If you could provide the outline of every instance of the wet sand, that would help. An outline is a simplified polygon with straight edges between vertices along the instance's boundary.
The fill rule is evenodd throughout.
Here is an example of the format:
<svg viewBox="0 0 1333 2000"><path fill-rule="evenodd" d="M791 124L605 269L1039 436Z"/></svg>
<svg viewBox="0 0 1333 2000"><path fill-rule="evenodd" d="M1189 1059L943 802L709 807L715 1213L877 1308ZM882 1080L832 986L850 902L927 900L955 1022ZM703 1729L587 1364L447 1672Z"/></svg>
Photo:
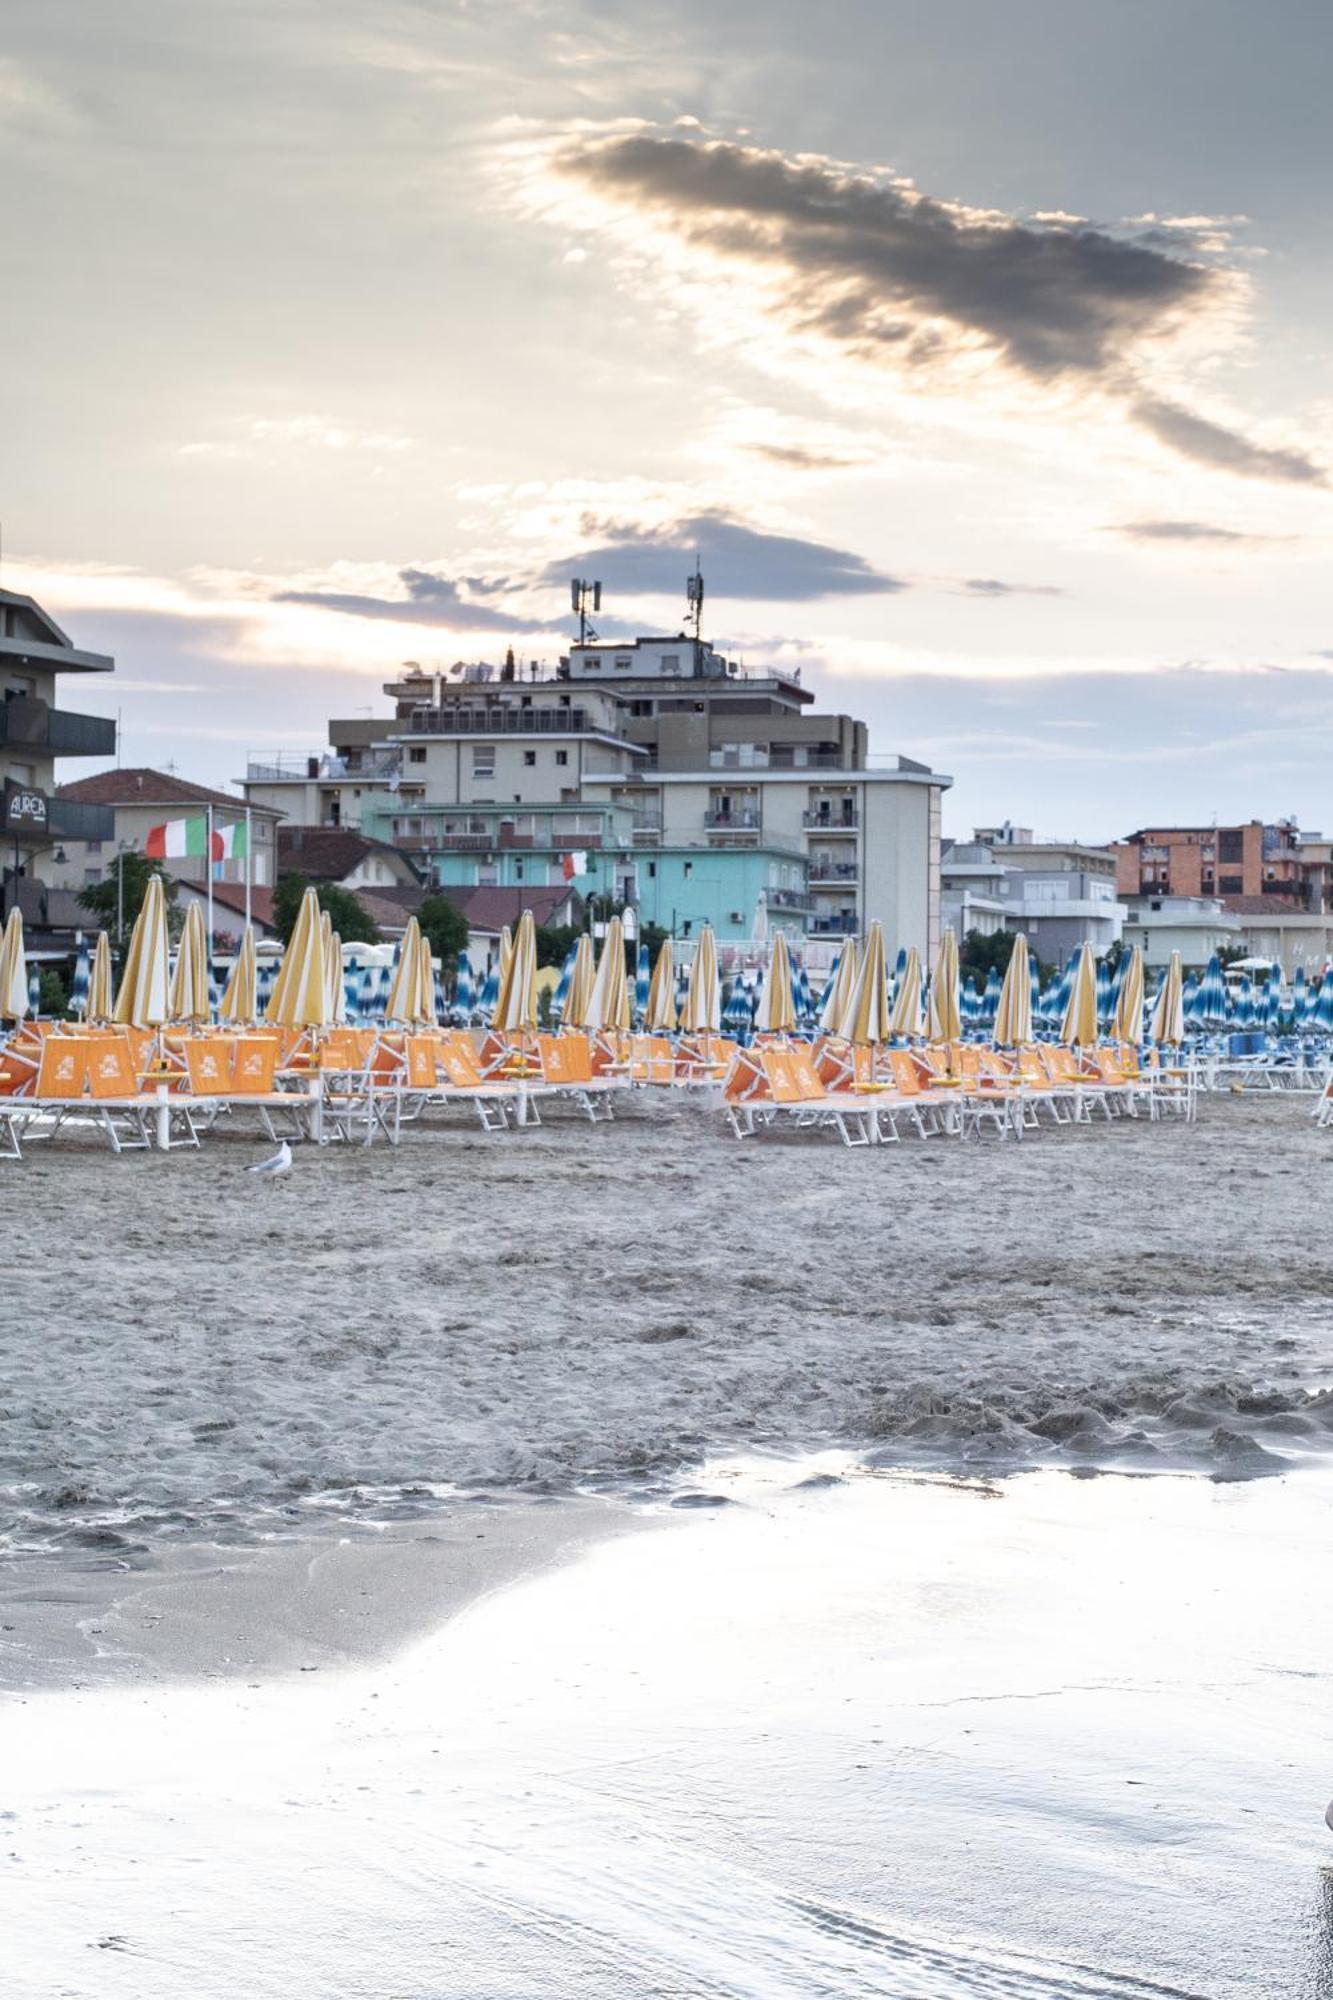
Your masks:
<svg viewBox="0 0 1333 2000"><path fill-rule="evenodd" d="M710 1462L705 1478L726 1507L660 1516L655 1534L620 1537L479 1602L386 1667L289 1681L36 1695L0 1705L8 1903L5 1990L15 2000L234 2000L407 2000L1053 2000L1326 2000L1333 1987L1333 1909L1319 1864L1333 1852L1321 1815L1333 1783L1333 1612L1323 1585L1333 1484L1327 1471L1232 1484L1191 1477L1073 1479L1050 1470L988 1482L884 1474L829 1454L815 1462Z"/></svg>
<svg viewBox="0 0 1333 2000"><path fill-rule="evenodd" d="M639 1098L612 1125L590 1128L557 1111L543 1129L493 1140L466 1127L409 1134L400 1149L301 1151L287 1181L258 1184L243 1172L264 1142L228 1137L195 1154L117 1159L74 1142L5 1169L8 1278L0 1340L1 1673L28 1685L45 1658L62 1679L136 1651L163 1669L302 1665L296 1653L372 1658L471 1585L478 1505L599 1495L638 1502L681 1487L710 1452L848 1444L892 1464L990 1473L1039 1463L1200 1469L1223 1479L1273 1472L1325 1452L1333 1431L1333 1247L1326 1224L1333 1138L1310 1125L1308 1100L1205 1099L1197 1126L1124 1122L1001 1146L933 1141L852 1154L816 1135L735 1144L696 1106ZM213 1638L124 1644L127 1610L158 1586L172 1591L170 1625L184 1634L207 1597L226 1606ZM549 1532L540 1511L498 1532L539 1552ZM320 1592L299 1579L355 1569L385 1581ZM340 1603L366 1586L379 1608L363 1618ZM285 1603L294 1587L307 1606L295 1634ZM498 1576L513 1573L498 1543L486 1550Z"/></svg>

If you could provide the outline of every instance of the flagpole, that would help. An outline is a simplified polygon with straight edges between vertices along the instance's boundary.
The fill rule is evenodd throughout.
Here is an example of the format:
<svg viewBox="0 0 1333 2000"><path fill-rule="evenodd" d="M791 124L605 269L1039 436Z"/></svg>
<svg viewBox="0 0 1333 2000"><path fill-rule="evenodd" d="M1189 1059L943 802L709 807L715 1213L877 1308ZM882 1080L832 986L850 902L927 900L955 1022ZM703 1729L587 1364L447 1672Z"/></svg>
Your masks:
<svg viewBox="0 0 1333 2000"><path fill-rule="evenodd" d="M251 808L248 802L245 811L245 836L246 848L244 886L245 890L244 905L245 923L248 928L251 920L252 880L252 841Z"/></svg>
<svg viewBox="0 0 1333 2000"><path fill-rule="evenodd" d="M207 946L207 955L210 966L212 961L214 926L213 883L213 826L214 810L211 803L207 805L206 830L206 854Z"/></svg>

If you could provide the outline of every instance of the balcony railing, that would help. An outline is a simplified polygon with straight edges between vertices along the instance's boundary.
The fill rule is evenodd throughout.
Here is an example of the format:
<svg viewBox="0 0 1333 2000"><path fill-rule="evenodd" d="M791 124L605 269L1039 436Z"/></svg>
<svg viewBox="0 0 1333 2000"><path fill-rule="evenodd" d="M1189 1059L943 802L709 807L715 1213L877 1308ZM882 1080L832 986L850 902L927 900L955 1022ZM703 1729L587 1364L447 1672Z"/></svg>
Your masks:
<svg viewBox="0 0 1333 2000"><path fill-rule="evenodd" d="M761 815L757 809L733 808L727 809L719 808L705 810L704 825L711 830L727 831L758 832L761 825Z"/></svg>
<svg viewBox="0 0 1333 2000"><path fill-rule="evenodd" d="M401 775L402 759L396 755L384 753L367 753L359 760L330 756L282 757L266 760L249 759L247 765L247 782L388 782Z"/></svg>
<svg viewBox="0 0 1333 2000"><path fill-rule="evenodd" d="M582 708L456 707L414 709L407 719L408 728L413 734L434 735L469 734L483 736L497 736L509 734L543 734L562 735L586 732L602 726Z"/></svg>
<svg viewBox="0 0 1333 2000"><path fill-rule="evenodd" d="M17 696L0 703L0 745L16 749L31 749L57 756L78 755L112 756L116 747L116 725L114 720L55 708L36 697Z"/></svg>
<svg viewBox="0 0 1333 2000"><path fill-rule="evenodd" d="M819 858L812 858L809 865L809 880L812 884L845 881L856 881L859 877L859 866L854 862L836 862Z"/></svg>
<svg viewBox="0 0 1333 2000"><path fill-rule="evenodd" d="M842 936L855 934L858 929L858 920L855 912L833 913L814 911L811 916L809 927L811 935L835 935Z"/></svg>
<svg viewBox="0 0 1333 2000"><path fill-rule="evenodd" d="M770 908L798 911L808 910L810 906L810 897L805 891L787 888L776 888L767 890L767 902Z"/></svg>
<svg viewBox="0 0 1333 2000"><path fill-rule="evenodd" d="M62 799L53 795L48 804L48 837L58 840L114 842L115 838L115 811L109 806Z"/></svg>
<svg viewBox="0 0 1333 2000"><path fill-rule="evenodd" d="M827 813L815 808L804 810L802 817L803 827L810 831L826 832L836 836L855 833L859 825L859 815L855 809L840 809L835 812L831 807Z"/></svg>

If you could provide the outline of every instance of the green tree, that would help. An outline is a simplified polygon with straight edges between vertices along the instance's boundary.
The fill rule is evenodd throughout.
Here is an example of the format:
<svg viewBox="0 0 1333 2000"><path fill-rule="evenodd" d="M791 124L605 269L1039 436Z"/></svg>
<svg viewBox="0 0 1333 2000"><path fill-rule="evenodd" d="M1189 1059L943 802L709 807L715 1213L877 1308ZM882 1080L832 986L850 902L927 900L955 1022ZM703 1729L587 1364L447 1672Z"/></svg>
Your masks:
<svg viewBox="0 0 1333 2000"><path fill-rule="evenodd" d="M380 941L380 934L373 920L354 893L336 884L316 885L316 894L320 908L329 914L333 926L343 943L358 942L375 943ZM308 882L300 873L292 872L280 876L275 887L273 903L273 922L283 942L290 941Z"/></svg>
<svg viewBox="0 0 1333 2000"><path fill-rule="evenodd" d="M442 969L453 971L461 952L466 949L469 932L467 920L461 910L444 893L435 892L424 899L418 912L418 921L423 935L429 943L436 962Z"/></svg>
<svg viewBox="0 0 1333 2000"><path fill-rule="evenodd" d="M1012 954L1015 934L1006 930L984 935L975 929L965 934L960 953L960 974L963 979L973 975L983 985L993 969L1003 975Z"/></svg>
<svg viewBox="0 0 1333 2000"><path fill-rule="evenodd" d="M562 967L569 952L575 944L580 933L579 928L572 926L536 926L537 963L539 968L550 967Z"/></svg>
<svg viewBox="0 0 1333 2000"><path fill-rule="evenodd" d="M178 884L157 861L141 854L128 852L119 856L107 879L81 891L79 901L97 920L97 927L106 930L117 947L123 944L140 912L151 880L155 877L162 879L169 920L173 917ZM123 932L117 928L118 911L123 911Z"/></svg>
<svg viewBox="0 0 1333 2000"><path fill-rule="evenodd" d="M49 968L42 968L39 974L39 1012L43 1017L62 1018L68 1011L68 993L59 972Z"/></svg>

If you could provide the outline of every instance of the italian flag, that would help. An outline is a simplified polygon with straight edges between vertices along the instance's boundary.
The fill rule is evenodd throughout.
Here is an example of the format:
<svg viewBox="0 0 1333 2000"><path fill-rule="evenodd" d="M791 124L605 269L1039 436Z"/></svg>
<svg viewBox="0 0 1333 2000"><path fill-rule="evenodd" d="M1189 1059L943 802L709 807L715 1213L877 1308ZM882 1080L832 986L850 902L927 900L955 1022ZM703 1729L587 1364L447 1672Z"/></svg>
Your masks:
<svg viewBox="0 0 1333 2000"><path fill-rule="evenodd" d="M208 829L206 817L170 821L149 829L145 844L145 853L149 858L166 859L195 857L204 859L208 845ZM214 862L245 857L248 852L244 821L213 830L210 859Z"/></svg>
<svg viewBox="0 0 1333 2000"><path fill-rule="evenodd" d="M567 853L564 858L562 871L565 881L572 881L577 875L587 874L587 851L574 850Z"/></svg>

